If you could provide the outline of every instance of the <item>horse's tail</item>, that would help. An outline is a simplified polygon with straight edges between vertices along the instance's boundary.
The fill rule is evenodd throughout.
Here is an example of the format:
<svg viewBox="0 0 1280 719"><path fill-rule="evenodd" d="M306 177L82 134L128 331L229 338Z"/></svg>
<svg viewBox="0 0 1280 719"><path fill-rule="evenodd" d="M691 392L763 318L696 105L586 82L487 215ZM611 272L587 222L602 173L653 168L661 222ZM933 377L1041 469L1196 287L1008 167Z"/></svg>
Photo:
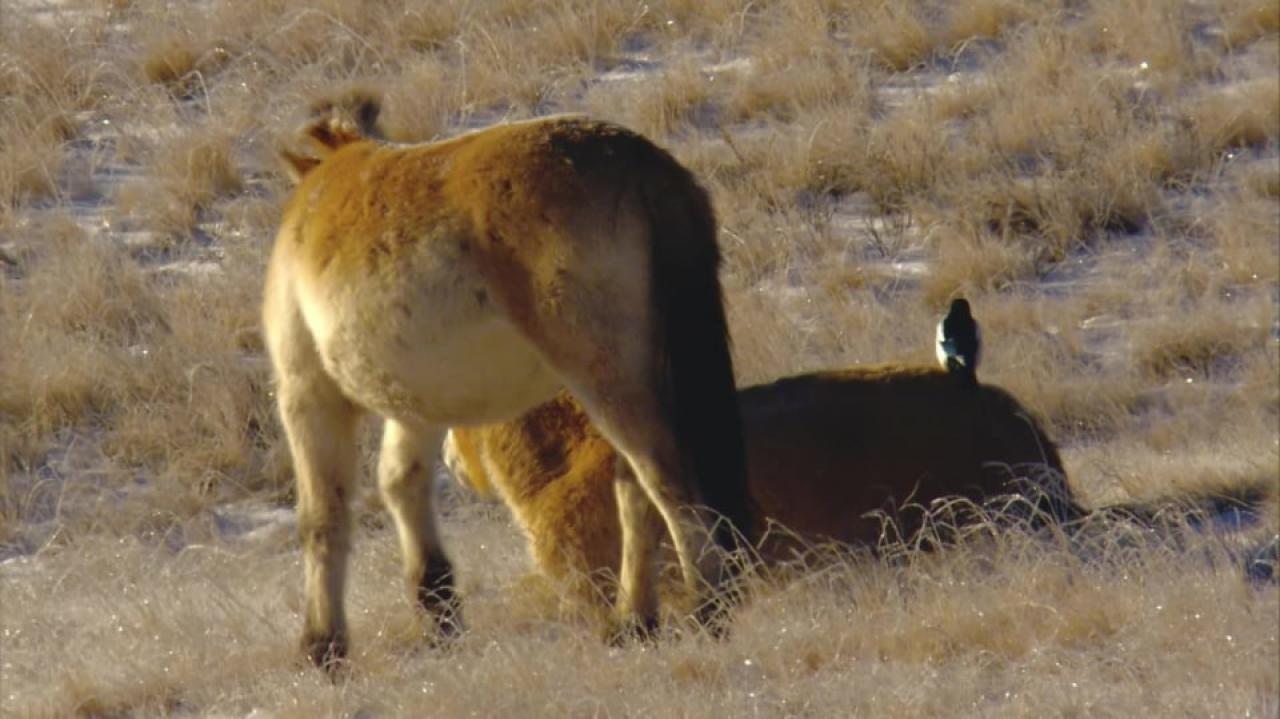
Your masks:
<svg viewBox="0 0 1280 719"><path fill-rule="evenodd" d="M665 419L674 430L686 476L691 474L705 505L728 520L733 527L718 525L715 538L720 547L733 547L735 530L751 541L752 524L744 442L733 367L730 342L719 277L720 258L715 217L709 197L689 171L660 149L638 182L647 211L651 235L651 286L658 380Z"/></svg>

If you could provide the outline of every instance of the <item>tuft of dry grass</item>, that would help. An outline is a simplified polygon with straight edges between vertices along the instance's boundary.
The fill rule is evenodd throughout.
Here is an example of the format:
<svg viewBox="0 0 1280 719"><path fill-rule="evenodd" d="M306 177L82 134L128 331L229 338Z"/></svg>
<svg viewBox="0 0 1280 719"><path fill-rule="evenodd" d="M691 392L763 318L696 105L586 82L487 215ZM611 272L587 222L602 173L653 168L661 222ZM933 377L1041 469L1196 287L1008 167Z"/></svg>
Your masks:
<svg viewBox="0 0 1280 719"><path fill-rule="evenodd" d="M383 97L386 107L380 119L380 123L387 137L396 141L422 141L442 137L447 131L453 111L453 100L457 93L447 66L436 59L427 57L413 63L399 75L385 82Z"/></svg>
<svg viewBox="0 0 1280 719"><path fill-rule="evenodd" d="M1259 79L1208 91L1191 101L1185 112L1186 121L1214 153L1236 148L1275 145L1280 139L1280 88L1272 79Z"/></svg>
<svg viewBox="0 0 1280 719"><path fill-rule="evenodd" d="M1027 2L1019 0L964 0L960 2L949 3L940 39L944 47L955 48L975 40L1000 38L1022 23L1047 14L1061 11L1062 3L1052 0L1045 2Z"/></svg>
<svg viewBox="0 0 1280 719"><path fill-rule="evenodd" d="M1199 304L1193 311L1174 307L1172 315L1144 323L1135 322L1130 336L1135 348L1133 356L1138 369L1158 381L1176 379L1189 381L1210 378L1216 375L1229 375L1240 370L1244 357L1251 349L1265 345L1269 328L1265 311L1251 316L1239 313L1236 308L1210 301Z"/></svg>
<svg viewBox="0 0 1280 719"><path fill-rule="evenodd" d="M228 128L197 128L173 138L153 151L146 175L121 187L115 199L115 209L126 226L141 228L165 237L180 240L186 238L215 201L243 191L244 184L234 158L233 135Z"/></svg>
<svg viewBox="0 0 1280 719"><path fill-rule="evenodd" d="M163 325L159 301L118 247L94 242L68 218L55 216L35 230L44 246L32 248L21 264L28 275L16 291L6 291L3 296L5 315L15 320L0 327L6 336L3 367L6 375L0 409L5 415L20 419L31 437L42 437L61 427L84 419L109 405L118 388L120 354Z"/></svg>
<svg viewBox="0 0 1280 719"><path fill-rule="evenodd" d="M1209 56L1199 52L1191 37L1194 15L1187 6L1143 0L1123 0L1095 8L1086 20L1080 36L1087 44L1087 48L1109 60L1119 62L1143 72L1162 73L1177 73L1194 71L1198 63L1205 62Z"/></svg>
<svg viewBox="0 0 1280 719"><path fill-rule="evenodd" d="M91 32L72 37L38 24L18 14L0 25L0 130L0 230L8 226L21 206L50 200L60 194L66 146L80 131L80 113L95 106L108 85L106 71L91 60L93 38Z"/></svg>
<svg viewBox="0 0 1280 719"><path fill-rule="evenodd" d="M190 39L175 33L165 33L154 45L144 50L140 71L146 81L164 86L177 97L189 97L207 90L208 79L231 59L229 49L220 45L202 49L195 46Z"/></svg>
<svg viewBox="0 0 1280 719"><path fill-rule="evenodd" d="M921 9L918 3L874 3L867 6L850 19L850 24L858 28L855 39L858 46L869 49L878 62L893 71L907 71L923 63L936 48L937 39L920 14Z"/></svg>
<svg viewBox="0 0 1280 719"><path fill-rule="evenodd" d="M1036 257L1029 249L1018 244L1005 242L990 233L978 230L971 232L957 232L937 233L938 269L927 276L922 283L922 290L925 301L932 306L942 307L951 299L961 296L972 296L1007 289L1017 282L1035 275Z"/></svg>
<svg viewBox="0 0 1280 719"><path fill-rule="evenodd" d="M1222 14L1222 39L1228 48L1239 48L1262 38L1271 37L1280 32L1280 9L1272 3L1256 0L1226 0L1217 4L1218 12Z"/></svg>
<svg viewBox="0 0 1280 719"><path fill-rule="evenodd" d="M713 91L709 76L692 59L664 69L651 78L644 77L628 82L596 85L589 90L584 104L593 114L635 128L649 135L661 137L671 134L675 128L691 123L713 125L708 115Z"/></svg>

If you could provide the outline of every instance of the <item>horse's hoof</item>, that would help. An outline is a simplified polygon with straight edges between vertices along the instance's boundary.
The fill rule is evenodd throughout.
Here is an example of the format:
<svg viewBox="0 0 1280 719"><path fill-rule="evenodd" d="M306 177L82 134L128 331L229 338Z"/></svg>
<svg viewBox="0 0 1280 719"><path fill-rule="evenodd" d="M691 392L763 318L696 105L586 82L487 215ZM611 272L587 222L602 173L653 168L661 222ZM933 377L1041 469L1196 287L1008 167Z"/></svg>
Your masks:
<svg viewBox="0 0 1280 719"><path fill-rule="evenodd" d="M606 634L606 643L610 646L619 648L635 644L650 646L656 644L660 628L659 621L656 615L642 617L632 617L618 623Z"/></svg>
<svg viewBox="0 0 1280 719"><path fill-rule="evenodd" d="M302 641L302 650L312 665L323 670L331 676L336 675L346 664L347 649L346 638L341 634L334 634L326 633L315 635L305 634Z"/></svg>

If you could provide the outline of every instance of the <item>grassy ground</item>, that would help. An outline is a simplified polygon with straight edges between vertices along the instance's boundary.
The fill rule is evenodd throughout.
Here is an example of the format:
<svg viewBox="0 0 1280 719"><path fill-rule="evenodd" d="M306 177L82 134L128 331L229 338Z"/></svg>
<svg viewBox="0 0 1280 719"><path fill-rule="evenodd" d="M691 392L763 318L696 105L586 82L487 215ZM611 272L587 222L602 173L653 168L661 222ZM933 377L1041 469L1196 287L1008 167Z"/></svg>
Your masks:
<svg viewBox="0 0 1280 719"><path fill-rule="evenodd" d="M1098 503L1280 476L1280 12L1271 0L856 2L542 0L214 3L18 0L0 5L0 712L17 716L152 716L479 715L1115 715L1274 716L1280 708L1280 596L1246 586L1214 539L1189 553L1162 544L1131 546L1116 527L1088 553L1014 536L886 566L854 555L788 583L762 581L727 643L674 639L651 649L610 650L555 614L544 589L527 580L523 547L500 510L450 495L444 523L469 604L471 632L448 654L423 649L400 591L393 541L373 498L364 498L351 601L357 669L337 686L294 664L301 573L287 509L292 489L256 325L263 267L286 184L274 159L314 101L360 84L385 93L387 134L398 140L430 139L505 120L566 111L588 111L638 128L675 152L711 188L721 220L728 296L741 381L868 361L929 361L934 320L953 294L969 296L988 340L982 378L1008 388L1046 420L1083 498ZM1280 520L1273 504L1263 523L1273 533Z"/></svg>

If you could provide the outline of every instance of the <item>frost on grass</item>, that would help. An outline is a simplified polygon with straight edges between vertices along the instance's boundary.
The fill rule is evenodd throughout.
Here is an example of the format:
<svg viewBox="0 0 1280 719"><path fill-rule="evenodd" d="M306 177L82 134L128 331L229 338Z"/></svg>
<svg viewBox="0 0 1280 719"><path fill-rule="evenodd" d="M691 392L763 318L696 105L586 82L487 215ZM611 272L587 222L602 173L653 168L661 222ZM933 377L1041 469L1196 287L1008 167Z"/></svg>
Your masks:
<svg viewBox="0 0 1280 719"><path fill-rule="evenodd" d="M818 546L793 568L748 580L748 599L728 640L666 636L650 647L609 648L547 601L546 589L529 580L520 535L503 516L465 502L448 515L447 538L458 560L471 630L446 651L429 648L422 623L401 597L393 531L362 529L357 537L349 599L354 647L350 670L334 684L300 660L294 648L300 605L298 552L289 542L261 541L191 544L177 549L124 538L0 563L6 610L0 624L4 655L0 668L6 711L18 716L114 715L343 715L412 716L428 705L441 716L559 716L580 711L593 714L785 715L800 710L858 715L1006 715L1184 710L1203 715L1242 716L1275 711L1277 650L1273 624L1280 594L1249 586L1241 577L1238 551L1172 516L1160 533L1123 523L1096 521L1075 537L987 531L999 514L939 551L890 541L872 554ZM938 511L933 529L947 534L948 513Z"/></svg>

